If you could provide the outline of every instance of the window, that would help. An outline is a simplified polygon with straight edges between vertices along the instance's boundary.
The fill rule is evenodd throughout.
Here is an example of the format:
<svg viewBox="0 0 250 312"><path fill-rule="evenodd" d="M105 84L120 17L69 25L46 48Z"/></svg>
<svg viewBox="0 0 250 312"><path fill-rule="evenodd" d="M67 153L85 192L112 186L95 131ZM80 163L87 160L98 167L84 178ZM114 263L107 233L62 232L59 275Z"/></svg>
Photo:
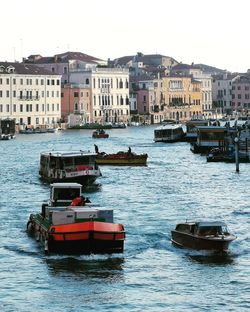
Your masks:
<svg viewBox="0 0 250 312"><path fill-rule="evenodd" d="M86 82L87 86L89 83L89 79L87 77Z"/></svg>
<svg viewBox="0 0 250 312"><path fill-rule="evenodd" d="M51 81L51 85L55 85L55 82L53 78Z"/></svg>
<svg viewBox="0 0 250 312"><path fill-rule="evenodd" d="M9 85L9 78L6 78L6 84Z"/></svg>
<svg viewBox="0 0 250 312"><path fill-rule="evenodd" d="M47 79L47 85L50 85L50 81L51 80Z"/></svg>
<svg viewBox="0 0 250 312"><path fill-rule="evenodd" d="M36 112L40 111L39 110L39 104L36 104Z"/></svg>
<svg viewBox="0 0 250 312"><path fill-rule="evenodd" d="M0 90L0 97L2 97L2 90Z"/></svg>
<svg viewBox="0 0 250 312"><path fill-rule="evenodd" d="M49 104L47 104L47 111L49 111Z"/></svg>
<svg viewBox="0 0 250 312"><path fill-rule="evenodd" d="M60 85L60 81L61 80L57 79L57 85Z"/></svg>
<svg viewBox="0 0 250 312"><path fill-rule="evenodd" d="M16 104L13 104L13 112L16 112Z"/></svg>
<svg viewBox="0 0 250 312"><path fill-rule="evenodd" d="M3 106L4 105L0 104L0 111L2 114L3 110Z"/></svg>
<svg viewBox="0 0 250 312"><path fill-rule="evenodd" d="M16 80L17 79L13 78L13 85L16 85Z"/></svg>
<svg viewBox="0 0 250 312"><path fill-rule="evenodd" d="M40 84L39 83L38 79L36 79L36 85Z"/></svg>
<svg viewBox="0 0 250 312"><path fill-rule="evenodd" d="M36 125L39 125L39 118L37 116L36 121Z"/></svg>
<svg viewBox="0 0 250 312"><path fill-rule="evenodd" d="M57 111L59 111L59 103L57 103Z"/></svg>
<svg viewBox="0 0 250 312"><path fill-rule="evenodd" d="M0 78L0 84L2 84L2 78Z"/></svg>
<svg viewBox="0 0 250 312"><path fill-rule="evenodd" d="M10 95L10 91L8 89L6 92L6 96L8 99Z"/></svg>
<svg viewBox="0 0 250 312"><path fill-rule="evenodd" d="M67 73L67 67L64 67L64 73Z"/></svg>
<svg viewBox="0 0 250 312"><path fill-rule="evenodd" d="M29 112L29 104L26 104L26 112Z"/></svg>
<svg viewBox="0 0 250 312"><path fill-rule="evenodd" d="M79 93L78 92L74 92L74 97L78 97L79 95Z"/></svg>
<svg viewBox="0 0 250 312"><path fill-rule="evenodd" d="M6 112L9 112L10 110L10 105L8 103L6 106Z"/></svg>
<svg viewBox="0 0 250 312"><path fill-rule="evenodd" d="M23 104L20 104L20 112L23 112Z"/></svg>
<svg viewBox="0 0 250 312"><path fill-rule="evenodd" d="M44 85L44 81L45 80L41 79L41 85Z"/></svg>
<svg viewBox="0 0 250 312"><path fill-rule="evenodd" d="M54 104L52 104L52 111L54 111Z"/></svg>
<svg viewBox="0 0 250 312"><path fill-rule="evenodd" d="M31 106L29 108L31 113L32 111L32 104L28 105Z"/></svg>
<svg viewBox="0 0 250 312"><path fill-rule="evenodd" d="M47 97L49 97L49 91L47 91Z"/></svg>
<svg viewBox="0 0 250 312"><path fill-rule="evenodd" d="M16 91L14 89L13 94L14 99L16 96Z"/></svg>

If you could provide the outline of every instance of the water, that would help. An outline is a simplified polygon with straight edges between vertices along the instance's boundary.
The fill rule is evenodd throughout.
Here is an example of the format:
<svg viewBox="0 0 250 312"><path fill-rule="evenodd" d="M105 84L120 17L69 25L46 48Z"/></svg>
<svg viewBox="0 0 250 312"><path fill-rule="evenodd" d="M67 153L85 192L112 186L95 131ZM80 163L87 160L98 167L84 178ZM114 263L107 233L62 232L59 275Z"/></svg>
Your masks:
<svg viewBox="0 0 250 312"><path fill-rule="evenodd" d="M249 234L250 226L249 187L250 181L249 164L240 164L240 174L235 173L235 164L207 163L205 158L190 152L188 143L163 144L153 142L153 126L109 130L110 138L96 140L91 138L92 131L87 130L69 131L50 134L18 135L15 140L0 142L0 172L1 176L0 193L0 216L2 221L0 227L0 311L70 311L124 311L128 312L141 311L249 311L250 307L249 258L250 249ZM149 153L148 167L101 167L103 176L97 180L98 185L88 190L91 201L114 209L115 221L124 224L126 232L125 251L120 255L98 255L82 256L44 255L43 251L33 239L27 236L25 229L29 214L40 210L41 203L49 197L49 186L39 181L38 170L40 152L53 149L68 150L76 150L81 149L94 151L94 143L98 144L100 151L111 152L126 150L129 146L137 153ZM225 255L217 255L177 248L170 243L170 232L178 221L202 219L223 219L237 236L237 240L231 244L229 253Z"/></svg>

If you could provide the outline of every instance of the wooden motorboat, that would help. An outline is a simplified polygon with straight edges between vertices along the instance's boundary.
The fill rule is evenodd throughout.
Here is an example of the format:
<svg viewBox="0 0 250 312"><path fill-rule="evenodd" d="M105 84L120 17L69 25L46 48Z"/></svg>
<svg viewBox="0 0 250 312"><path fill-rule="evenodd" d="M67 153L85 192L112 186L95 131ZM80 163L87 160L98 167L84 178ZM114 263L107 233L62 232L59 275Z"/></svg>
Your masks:
<svg viewBox="0 0 250 312"><path fill-rule="evenodd" d="M100 130L95 130L92 135L93 138L109 138L109 134L108 134L102 129Z"/></svg>
<svg viewBox="0 0 250 312"><path fill-rule="evenodd" d="M226 251L229 245L232 241L236 239L236 235L230 234L225 223L218 221L208 222L189 222L181 223L177 224L175 230L171 231L172 241L175 244L180 246L197 250L205 250Z"/></svg>
<svg viewBox="0 0 250 312"><path fill-rule="evenodd" d="M116 165L123 166L121 165L130 166L134 166L138 165L141 166L145 166L147 163L148 154L137 154L133 152L129 151L130 152L119 151L119 152L111 154L107 154L103 152L97 154L96 161L98 165Z"/></svg>
<svg viewBox="0 0 250 312"><path fill-rule="evenodd" d="M30 215L27 225L27 231L37 239L42 245L46 253L52 252L61 253L79 253L83 254L98 253L122 253L124 248L125 232L122 224L115 224L113 221L113 210L103 208L97 205L93 205L88 201L79 201L80 206L75 204L77 199L81 197L81 185L77 183L55 183L51 185L50 200L43 205L40 213Z"/></svg>
<svg viewBox="0 0 250 312"><path fill-rule="evenodd" d="M85 186L92 184L97 178L101 176L100 170L96 162L96 153L93 153L85 151L73 151L69 152L65 151L53 151L49 152L42 152L40 156L40 166L39 173L42 179L49 183L60 182L75 182L80 183Z"/></svg>

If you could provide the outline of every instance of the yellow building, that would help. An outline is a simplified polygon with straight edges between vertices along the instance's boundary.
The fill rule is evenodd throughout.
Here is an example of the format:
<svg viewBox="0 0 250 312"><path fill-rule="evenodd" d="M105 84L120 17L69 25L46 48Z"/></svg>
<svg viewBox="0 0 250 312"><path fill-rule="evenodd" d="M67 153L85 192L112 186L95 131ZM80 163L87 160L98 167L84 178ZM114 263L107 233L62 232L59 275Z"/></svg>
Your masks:
<svg viewBox="0 0 250 312"><path fill-rule="evenodd" d="M167 119L183 120L188 120L192 118L200 118L202 115L202 107L201 103L202 99L201 82L193 79L192 77L174 76L162 77L163 83L163 95L165 106L165 115Z"/></svg>

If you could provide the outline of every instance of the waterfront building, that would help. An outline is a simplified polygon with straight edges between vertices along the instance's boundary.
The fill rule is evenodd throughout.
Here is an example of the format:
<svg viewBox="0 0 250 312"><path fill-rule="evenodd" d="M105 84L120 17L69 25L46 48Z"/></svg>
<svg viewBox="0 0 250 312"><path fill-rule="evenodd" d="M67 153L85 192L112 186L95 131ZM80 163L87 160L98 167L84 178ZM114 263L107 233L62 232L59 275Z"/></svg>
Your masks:
<svg viewBox="0 0 250 312"><path fill-rule="evenodd" d="M162 91L162 79L158 78L159 79L151 79L147 77L130 77L132 82L130 85L133 91L130 95L130 102L132 102L131 98L132 98L131 94L136 94L136 104L137 102L136 110L132 112L135 116L137 113L139 117L138 121L149 124L160 123L164 118L164 103Z"/></svg>
<svg viewBox="0 0 250 312"><path fill-rule="evenodd" d="M118 68L96 67L95 68L71 71L69 78L70 83L82 84L90 87L90 122L99 123L128 123L130 120L129 89L129 72L127 68Z"/></svg>
<svg viewBox="0 0 250 312"><path fill-rule="evenodd" d="M61 113L63 121L69 121L68 118L71 114L76 115L74 120L76 120L76 124L81 123L83 124L88 123L92 120L92 114L90 102L91 102L91 90L89 85L68 83L62 86L61 93ZM71 124L72 126L75 124Z"/></svg>
<svg viewBox="0 0 250 312"><path fill-rule="evenodd" d="M168 119L181 120L187 120L193 118L197 119L201 117L203 112L202 109L202 99L201 82L192 78L191 76L186 77L178 75L172 76L162 78L163 84L163 92L165 117Z"/></svg>
<svg viewBox="0 0 250 312"><path fill-rule="evenodd" d="M60 121L61 115L61 76L50 72L42 68L28 64L4 62L0 62L0 118L14 118L17 124L30 127L42 127L54 125Z"/></svg>
<svg viewBox="0 0 250 312"><path fill-rule="evenodd" d="M250 79L249 75L245 74L244 75L240 74L242 75L238 75L233 79L232 84L232 104L233 114L236 115L247 115L250 111Z"/></svg>
<svg viewBox="0 0 250 312"><path fill-rule="evenodd" d="M221 115L232 115L233 113L232 100L232 82L236 75L234 75L227 73L222 74L213 76L212 88L212 92L213 106L216 110L216 114Z"/></svg>
<svg viewBox="0 0 250 312"><path fill-rule="evenodd" d="M24 63L32 63L47 69L48 70L62 75L62 113L64 121L68 121L68 116L72 114L77 115L75 119L82 123L91 122L103 123L110 122L128 122L130 118L129 95L129 73L128 69L118 68L108 68L106 61L78 52L68 52L56 55L52 57L31 56L26 59Z"/></svg>
<svg viewBox="0 0 250 312"><path fill-rule="evenodd" d="M212 78L211 74L205 73L203 71L199 65L190 64L192 65L184 64L179 64L175 66L174 66L172 72L171 70L171 74L186 75L186 76L190 75L191 76L196 80L200 81L201 83L200 90L201 88L202 96L201 102L202 108L202 112L203 116L207 118L212 117L215 115L215 111L212 105L213 104L212 97Z"/></svg>

